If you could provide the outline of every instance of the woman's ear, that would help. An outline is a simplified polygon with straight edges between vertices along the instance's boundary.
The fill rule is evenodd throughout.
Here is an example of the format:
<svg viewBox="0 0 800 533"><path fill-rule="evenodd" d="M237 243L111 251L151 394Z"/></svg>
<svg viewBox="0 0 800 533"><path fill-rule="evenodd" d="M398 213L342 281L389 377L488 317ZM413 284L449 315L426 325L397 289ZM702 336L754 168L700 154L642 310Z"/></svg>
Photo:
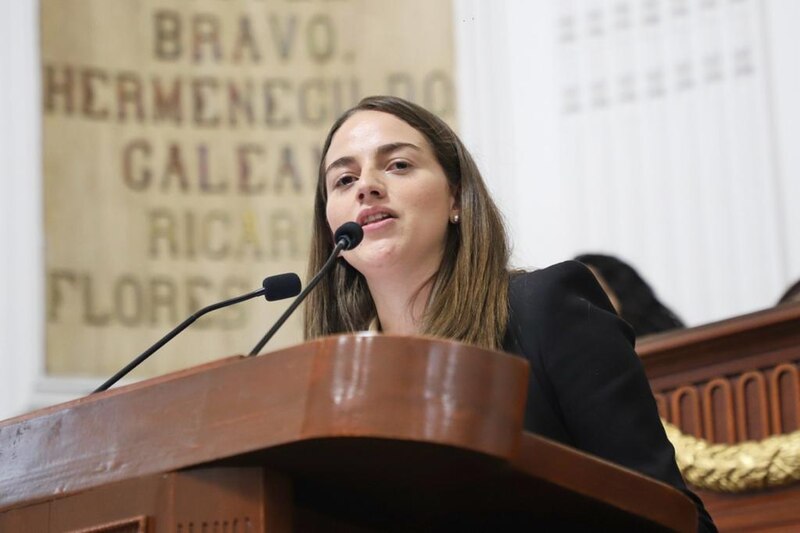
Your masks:
<svg viewBox="0 0 800 533"><path fill-rule="evenodd" d="M456 211L460 212L461 208L460 204L461 194L461 190L460 186L450 186L451 193L450 200L450 212L452 213Z"/></svg>
<svg viewBox="0 0 800 533"><path fill-rule="evenodd" d="M450 223L455 224L459 224L461 216L460 197L460 192L459 188L454 188L450 198L449 219Z"/></svg>
<svg viewBox="0 0 800 533"><path fill-rule="evenodd" d="M449 219L450 223L455 224L459 224L461 219L461 210L459 205L455 202L451 202L451 205L449 215Z"/></svg>

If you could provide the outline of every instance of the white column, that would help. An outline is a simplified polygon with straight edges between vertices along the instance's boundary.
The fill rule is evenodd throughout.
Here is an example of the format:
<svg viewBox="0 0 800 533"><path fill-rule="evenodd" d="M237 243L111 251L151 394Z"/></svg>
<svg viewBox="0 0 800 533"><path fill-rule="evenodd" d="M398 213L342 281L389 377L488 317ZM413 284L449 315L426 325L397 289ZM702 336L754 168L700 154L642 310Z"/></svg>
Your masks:
<svg viewBox="0 0 800 533"><path fill-rule="evenodd" d="M0 306L0 419L26 411L31 407L35 380L44 368L43 218L41 205L40 134L38 19L38 2L15 2L0 4L0 92L0 176L0 294L3 300Z"/></svg>

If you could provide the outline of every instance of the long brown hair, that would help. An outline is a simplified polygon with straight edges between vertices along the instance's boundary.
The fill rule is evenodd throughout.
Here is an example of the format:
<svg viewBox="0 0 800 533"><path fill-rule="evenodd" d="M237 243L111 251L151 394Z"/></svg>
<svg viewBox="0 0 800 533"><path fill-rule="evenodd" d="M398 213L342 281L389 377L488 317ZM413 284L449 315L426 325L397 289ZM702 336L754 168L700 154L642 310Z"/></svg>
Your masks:
<svg viewBox="0 0 800 533"><path fill-rule="evenodd" d="M333 250L333 239L326 215L327 190L325 184L325 159L334 135L346 120L359 111L372 110L391 114L405 122L425 136L445 173L460 210L460 224L449 224L442 264L432 280L432 289L422 321L422 334L453 339L493 349L500 349L508 318L508 265L509 254L506 234L500 213L490 196L475 162L459 138L443 120L416 104L391 96L374 96L366 98L342 115L331 127L322 150L315 201L313 231L308 274L309 278L317 273ZM341 257L331 272L309 296L305 308L305 338L309 339L328 334L365 330L376 316L376 310L364 277Z"/></svg>

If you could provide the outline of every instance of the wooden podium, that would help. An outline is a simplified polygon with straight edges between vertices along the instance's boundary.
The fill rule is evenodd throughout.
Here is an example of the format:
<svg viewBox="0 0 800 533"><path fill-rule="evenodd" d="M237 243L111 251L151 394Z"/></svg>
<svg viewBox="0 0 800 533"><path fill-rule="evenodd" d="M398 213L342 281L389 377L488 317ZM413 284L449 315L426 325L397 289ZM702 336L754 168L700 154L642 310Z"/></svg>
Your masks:
<svg viewBox="0 0 800 533"><path fill-rule="evenodd" d="M529 367L522 359L453 342L421 338L364 335L329 337L254 358L234 357L48 408L0 423L0 531L234 533L272 531L506 531L558 526L578 529L695 531L696 511L690 500L674 488L521 430Z"/></svg>

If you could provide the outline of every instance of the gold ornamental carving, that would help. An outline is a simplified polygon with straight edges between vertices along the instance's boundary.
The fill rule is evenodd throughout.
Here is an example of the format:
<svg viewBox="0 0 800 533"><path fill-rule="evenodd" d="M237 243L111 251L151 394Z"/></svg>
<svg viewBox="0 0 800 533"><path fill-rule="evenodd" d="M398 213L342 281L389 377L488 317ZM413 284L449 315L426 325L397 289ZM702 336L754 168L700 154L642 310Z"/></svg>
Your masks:
<svg viewBox="0 0 800 533"><path fill-rule="evenodd" d="M741 492L763 489L785 485L800 480L800 431L769 437L759 441L749 441L732 444L712 444L707 441L681 432L679 428L661 419L668 437L675 449L677 463L685 480L694 487L704 490L720 492Z"/></svg>

